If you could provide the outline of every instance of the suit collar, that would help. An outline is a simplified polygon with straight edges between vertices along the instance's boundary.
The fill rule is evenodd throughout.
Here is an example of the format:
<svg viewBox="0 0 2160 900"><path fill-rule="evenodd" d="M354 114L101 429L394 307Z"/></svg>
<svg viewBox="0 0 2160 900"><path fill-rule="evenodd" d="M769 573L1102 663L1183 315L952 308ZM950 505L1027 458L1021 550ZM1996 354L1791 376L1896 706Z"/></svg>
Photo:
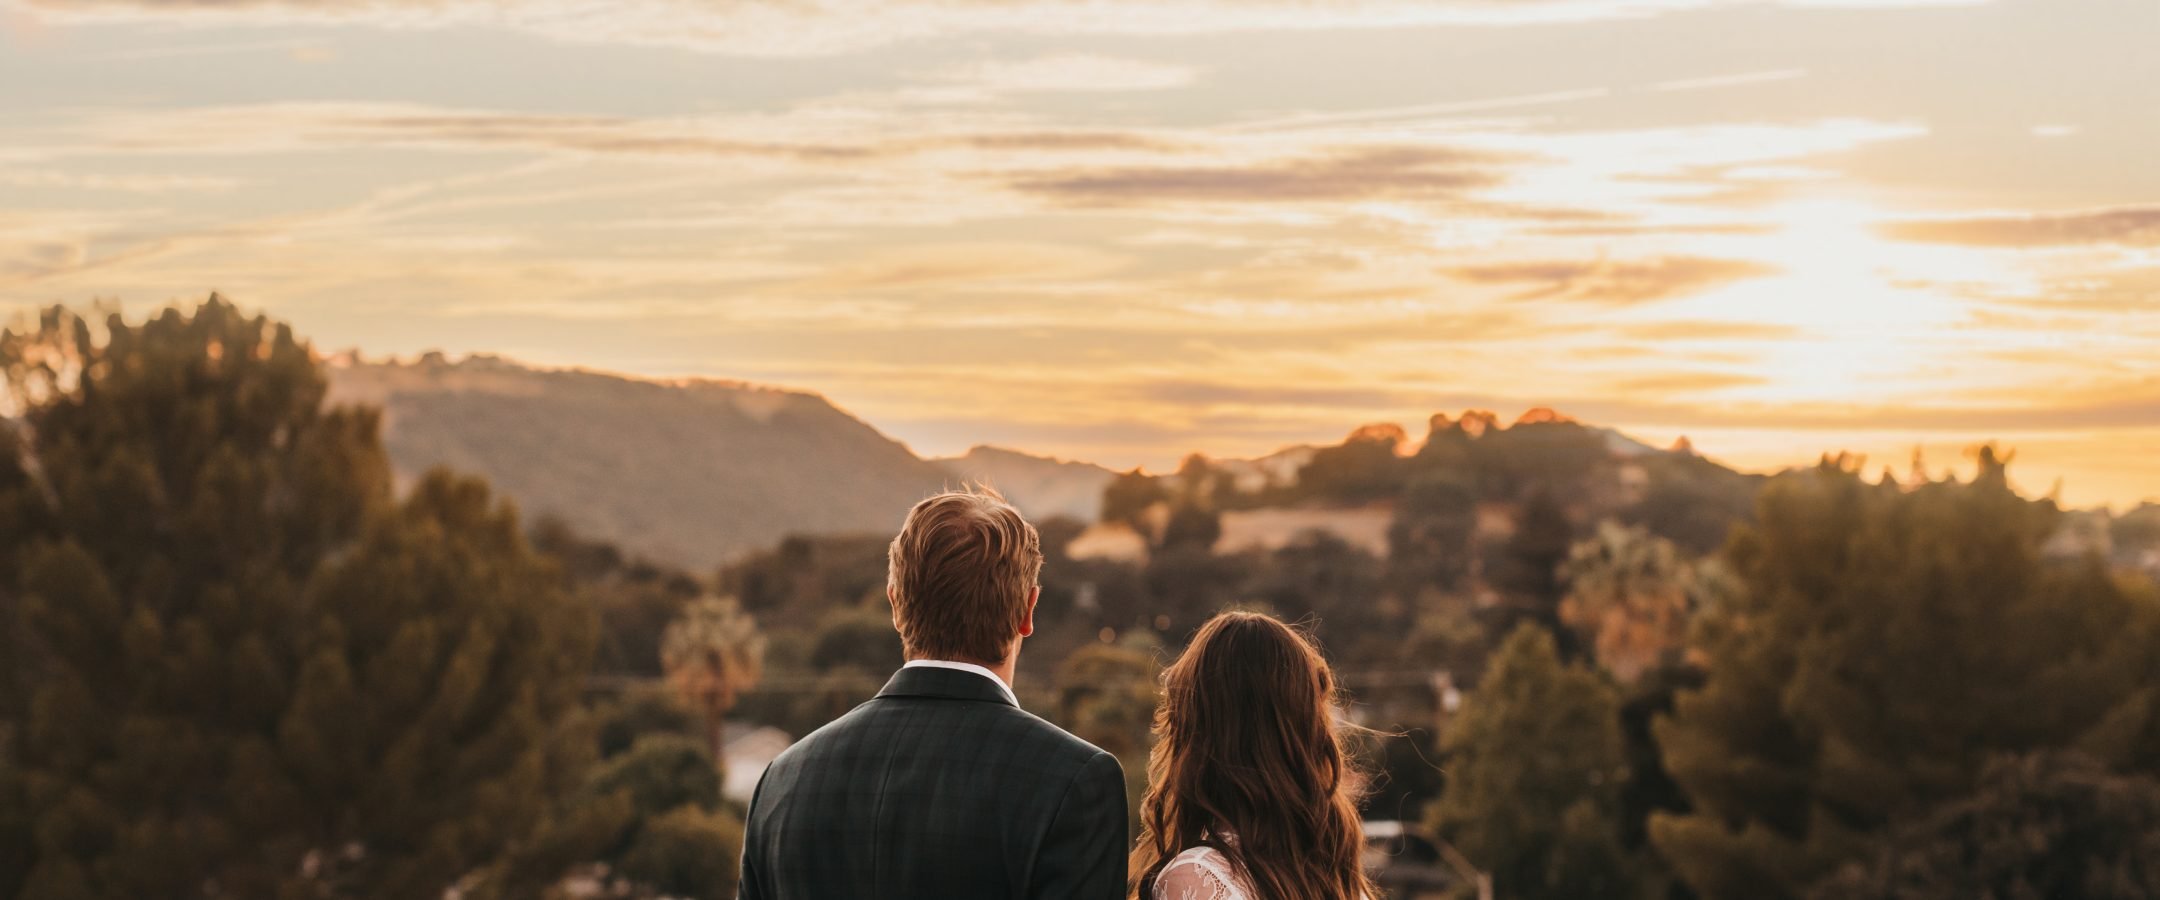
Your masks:
<svg viewBox="0 0 2160 900"><path fill-rule="evenodd" d="M880 698L897 697L919 697L990 702L1017 707L1003 685L992 676L968 670L941 667L909 666L897 671L876 696Z"/></svg>

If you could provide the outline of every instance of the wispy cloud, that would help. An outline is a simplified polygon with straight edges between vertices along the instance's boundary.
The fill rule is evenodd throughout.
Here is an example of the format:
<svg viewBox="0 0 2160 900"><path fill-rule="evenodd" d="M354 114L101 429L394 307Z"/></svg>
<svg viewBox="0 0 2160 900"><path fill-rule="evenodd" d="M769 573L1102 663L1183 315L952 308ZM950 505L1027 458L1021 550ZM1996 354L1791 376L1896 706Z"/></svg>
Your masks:
<svg viewBox="0 0 2160 900"><path fill-rule="evenodd" d="M1808 73L1806 69L1788 68L1666 81L1653 84L1650 89L1659 92L1691 91L1746 86L1792 80L1805 77Z"/></svg>
<svg viewBox="0 0 2160 900"><path fill-rule="evenodd" d="M1498 182L1497 156L1438 146L1397 146L1342 149L1322 155L1288 159L1263 159L1240 165L1149 165L1024 174L1008 182L1016 190L1081 205L1116 205L1187 201L1226 203L1283 203L1400 198L1464 197L1471 190Z"/></svg>
<svg viewBox="0 0 2160 900"><path fill-rule="evenodd" d="M1984 247L2043 247L2096 244L2160 245L2160 206L2139 206L2074 212L1992 215L1908 220L1886 224L1883 228L1885 235L1899 240Z"/></svg>
<svg viewBox="0 0 2160 900"><path fill-rule="evenodd" d="M151 194L183 192L210 192L228 190L242 183L240 179L231 177L143 174L93 174L38 170L0 171L0 184L25 188L53 188L73 190Z"/></svg>
<svg viewBox="0 0 2160 900"><path fill-rule="evenodd" d="M14 0L25 8L59 21L190 20L242 24L358 22L396 29L484 25L511 27L566 41L672 45L751 56L800 56L851 52L914 39L995 34L1176 35L1251 31L1377 29L1443 25L1500 26L1637 18L1724 6L1753 5L1760 0L1508 0L1149 0L892 0L867 4L856 0L624 0L598 5L574 0ZM1941 0L1841 0L1848 8L1940 5ZM1812 0L1782 0L1789 5L1808 5Z"/></svg>
<svg viewBox="0 0 2160 900"><path fill-rule="evenodd" d="M1685 256L1669 256L1632 260L1545 260L1474 265L1449 268L1444 274L1469 283L1525 286L1510 298L1517 300L1558 300L1617 305L1639 304L1688 294L1729 282L1777 274L1777 268L1753 261Z"/></svg>
<svg viewBox="0 0 2160 900"><path fill-rule="evenodd" d="M1059 54L1023 60L1000 60L951 65L925 73L928 81L991 94L1058 93L1107 93L1162 90L1190 85L1198 79L1200 70L1196 66L1086 54Z"/></svg>

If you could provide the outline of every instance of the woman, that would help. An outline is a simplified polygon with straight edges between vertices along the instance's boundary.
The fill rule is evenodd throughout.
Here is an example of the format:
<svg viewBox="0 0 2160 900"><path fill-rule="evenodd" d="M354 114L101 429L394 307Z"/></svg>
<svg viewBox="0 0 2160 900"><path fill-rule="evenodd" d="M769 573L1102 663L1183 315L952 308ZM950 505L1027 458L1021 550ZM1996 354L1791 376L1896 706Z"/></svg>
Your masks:
<svg viewBox="0 0 2160 900"><path fill-rule="evenodd" d="M1141 808L1143 832L1133 856L1134 900L1358 900L1377 896L1360 865L1362 830L1355 803L1364 781L1347 757L1335 715L1333 675L1311 642L1272 616L1233 611L1211 619L1165 673L1165 695L1154 722L1156 742L1149 765L1150 786Z"/></svg>

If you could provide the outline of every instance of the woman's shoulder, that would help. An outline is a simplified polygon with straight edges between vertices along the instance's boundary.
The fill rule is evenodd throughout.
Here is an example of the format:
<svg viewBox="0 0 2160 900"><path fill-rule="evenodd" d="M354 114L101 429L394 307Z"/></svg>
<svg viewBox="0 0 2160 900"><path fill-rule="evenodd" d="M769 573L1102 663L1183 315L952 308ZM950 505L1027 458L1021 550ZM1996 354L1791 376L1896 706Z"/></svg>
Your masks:
<svg viewBox="0 0 2160 900"><path fill-rule="evenodd" d="M1228 857L1213 847L1203 845L1187 849L1171 859L1158 873L1153 885L1152 900L1250 900Z"/></svg>

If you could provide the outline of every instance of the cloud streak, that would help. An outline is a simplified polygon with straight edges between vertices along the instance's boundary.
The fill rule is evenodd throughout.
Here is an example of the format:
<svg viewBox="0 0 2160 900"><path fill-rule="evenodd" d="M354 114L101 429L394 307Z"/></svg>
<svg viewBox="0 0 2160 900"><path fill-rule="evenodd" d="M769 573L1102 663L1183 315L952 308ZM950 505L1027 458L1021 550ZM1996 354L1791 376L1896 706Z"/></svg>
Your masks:
<svg viewBox="0 0 2160 900"><path fill-rule="evenodd" d="M616 0L602 5L572 0L12 0L16 5L54 21L209 21L227 24L362 23L391 28L439 28L481 25L516 28L563 41L667 45L739 55L769 57L808 56L855 52L909 40L1001 34L1179 35L1255 31L1382 29L1425 26L1506 26L1637 18L1720 7L1753 5L1760 0L1254 0L886 0ZM1935 6L1941 0L1844 0L1847 7ZM1783 0L1785 5L1808 5L1809 0Z"/></svg>
<svg viewBox="0 0 2160 900"><path fill-rule="evenodd" d="M2160 204L2062 213L1994 215L1909 220L1883 225L1884 236L1905 241L1978 247L2027 248L2107 244L2160 247Z"/></svg>
<svg viewBox="0 0 2160 900"><path fill-rule="evenodd" d="M1403 198L1458 198L1499 181L1495 156L1444 147L1391 146L1344 149L1306 158L1258 160L1244 165L1172 166L1136 166L1022 175L1007 183L1018 191L1083 206L1109 206L1186 201L1210 203L1286 203Z"/></svg>
<svg viewBox="0 0 2160 900"><path fill-rule="evenodd" d="M1443 270L1450 278L1481 285L1528 285L1509 298L1521 301L1556 300L1608 305L1636 305L1689 294L1727 283L1777 274L1777 268L1751 261L1678 255L1631 260L1546 260L1461 266Z"/></svg>

